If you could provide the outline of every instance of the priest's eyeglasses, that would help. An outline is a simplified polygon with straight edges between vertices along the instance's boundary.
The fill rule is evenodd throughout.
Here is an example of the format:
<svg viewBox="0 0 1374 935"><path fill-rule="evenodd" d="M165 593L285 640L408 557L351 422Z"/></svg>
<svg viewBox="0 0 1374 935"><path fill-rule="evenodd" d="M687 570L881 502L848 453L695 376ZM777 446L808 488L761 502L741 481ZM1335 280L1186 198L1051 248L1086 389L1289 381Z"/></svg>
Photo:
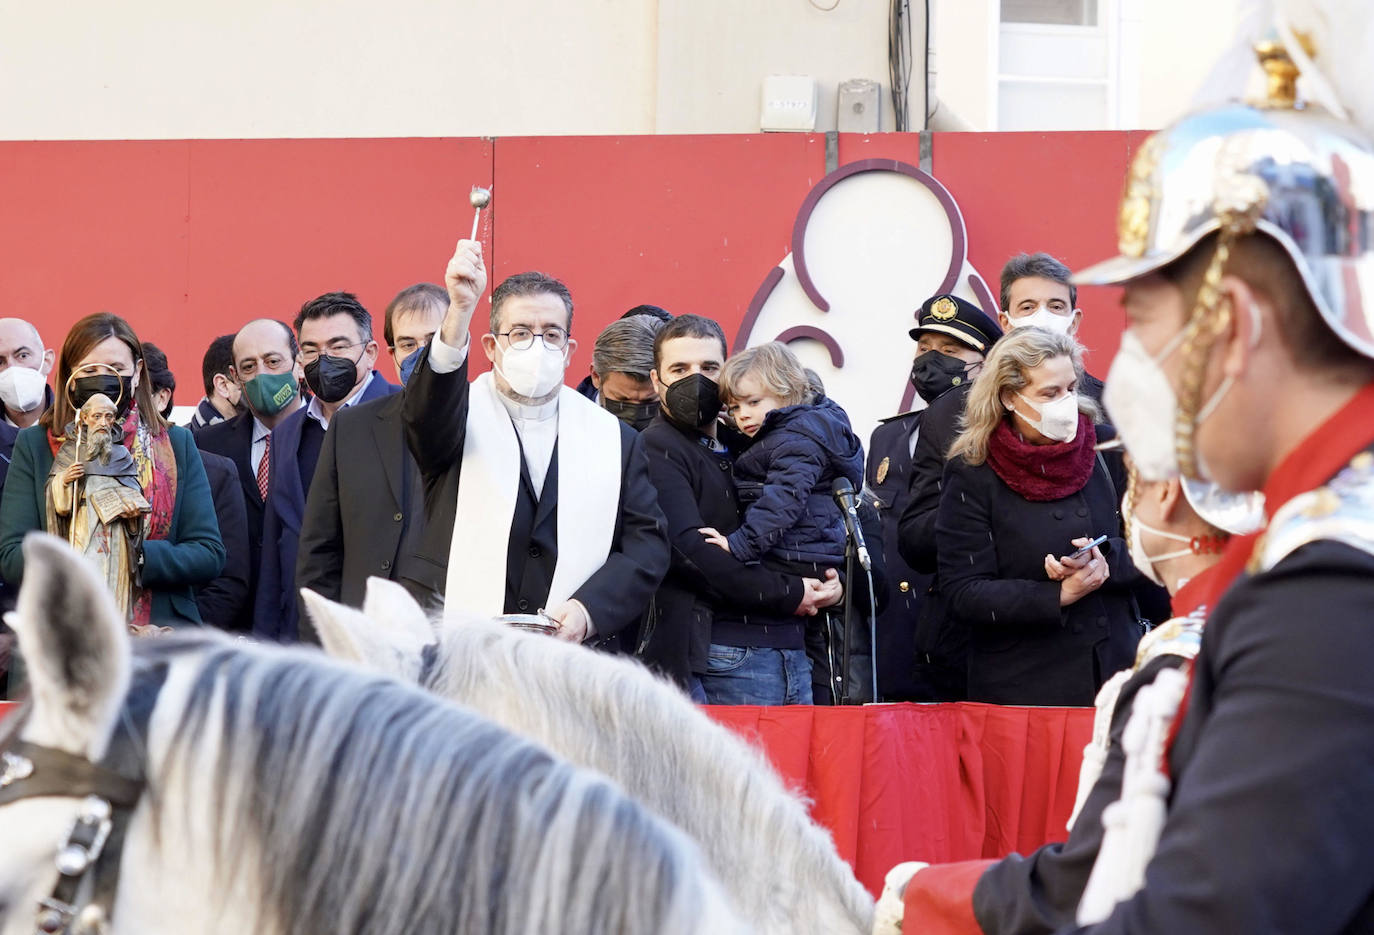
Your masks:
<svg viewBox="0 0 1374 935"><path fill-rule="evenodd" d="M569 336L566 330L556 327L549 327L541 333L537 333L528 328L522 327L514 327L507 332L497 333L497 337L506 337L511 348L517 350L529 349L537 336L549 349L563 349L567 344Z"/></svg>

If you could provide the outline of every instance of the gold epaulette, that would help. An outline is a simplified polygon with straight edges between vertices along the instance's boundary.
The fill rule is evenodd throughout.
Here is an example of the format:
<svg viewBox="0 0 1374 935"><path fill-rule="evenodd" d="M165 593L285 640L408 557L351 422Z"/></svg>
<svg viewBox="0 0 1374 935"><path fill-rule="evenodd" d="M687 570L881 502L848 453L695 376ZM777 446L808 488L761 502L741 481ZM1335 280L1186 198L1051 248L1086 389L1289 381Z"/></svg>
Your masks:
<svg viewBox="0 0 1374 935"><path fill-rule="evenodd" d="M1374 556L1374 454L1362 451L1327 485L1300 495L1282 506L1274 515L1265 533L1257 542L1247 570L1252 574L1268 571L1301 547L1316 541L1336 541Z"/></svg>

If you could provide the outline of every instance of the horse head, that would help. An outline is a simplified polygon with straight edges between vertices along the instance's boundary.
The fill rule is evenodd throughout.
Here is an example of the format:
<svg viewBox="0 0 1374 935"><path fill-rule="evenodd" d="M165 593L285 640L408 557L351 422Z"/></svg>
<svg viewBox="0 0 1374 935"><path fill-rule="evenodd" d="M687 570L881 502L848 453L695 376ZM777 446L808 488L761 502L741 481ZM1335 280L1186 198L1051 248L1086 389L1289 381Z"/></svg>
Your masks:
<svg viewBox="0 0 1374 935"><path fill-rule="evenodd" d="M636 662L448 610L433 621L399 584L372 577L361 612L303 591L307 608L327 653L389 674L477 712L577 764L611 777L632 797L694 838L743 917L760 935L869 932L874 904L837 852L829 834L812 821L800 799L788 790L760 752L708 717L681 692Z"/></svg>
<svg viewBox="0 0 1374 935"><path fill-rule="evenodd" d="M96 866L81 867L82 853L70 850L77 829L109 833L108 814L87 816L95 798L109 807L111 798L137 797L136 784L116 790L118 775L99 766L110 746L130 681L131 652L125 624L96 571L57 537L34 531L23 543L25 575L16 610L4 618L15 632L27 670L30 700L0 743L0 820L6 844L0 851L0 932L32 932L39 904L56 896L63 878L76 879ZM95 928L97 912L86 913L82 924ZM60 785L81 788L81 794L53 787L56 776ZM99 788L102 776L110 788Z"/></svg>
<svg viewBox="0 0 1374 935"><path fill-rule="evenodd" d="M247 644L207 631L130 642L105 588L85 562L59 540L39 535L25 540L26 579L12 624L28 665L32 698L9 737L1 739L0 808L0 933L140 933L401 935L410 931L559 932L650 931L688 935L741 932L729 902L690 839L590 770L580 769L475 713L394 681L365 674L307 650ZM411 658L398 652L384 657L397 667Z"/></svg>
<svg viewBox="0 0 1374 935"><path fill-rule="evenodd" d="M322 647L329 656L364 665L410 684L422 684L426 647L433 647L438 638L435 628L422 608L400 584L374 577L368 579L363 609L358 610L329 600L308 589L302 589L303 602L320 637Z"/></svg>

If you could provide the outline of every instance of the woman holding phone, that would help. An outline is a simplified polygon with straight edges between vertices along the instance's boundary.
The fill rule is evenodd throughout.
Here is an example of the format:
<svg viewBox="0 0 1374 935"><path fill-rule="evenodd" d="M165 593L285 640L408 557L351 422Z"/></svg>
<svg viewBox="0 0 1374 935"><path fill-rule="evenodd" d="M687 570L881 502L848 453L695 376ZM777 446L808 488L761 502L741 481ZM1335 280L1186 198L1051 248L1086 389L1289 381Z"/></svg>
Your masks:
<svg viewBox="0 0 1374 935"><path fill-rule="evenodd" d="M1109 436L1094 402L1077 391L1082 377L1081 349L1070 337L1029 326L1004 337L992 349L969 395L962 432L952 445L943 484L937 524L940 588L952 626L965 627L969 635L968 699L1003 704L1091 706L1099 686L1116 671L1130 666L1141 631L1129 587L1138 576L1123 538L1117 486L1095 446Z"/></svg>

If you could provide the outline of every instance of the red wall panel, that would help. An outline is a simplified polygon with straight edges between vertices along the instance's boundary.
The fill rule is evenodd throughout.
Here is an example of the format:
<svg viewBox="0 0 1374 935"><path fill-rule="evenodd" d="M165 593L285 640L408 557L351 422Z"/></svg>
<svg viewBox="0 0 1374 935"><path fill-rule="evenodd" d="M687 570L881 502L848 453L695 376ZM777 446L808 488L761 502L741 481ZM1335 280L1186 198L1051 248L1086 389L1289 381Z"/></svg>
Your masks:
<svg viewBox="0 0 1374 935"><path fill-rule="evenodd" d="M947 187L961 206L968 230L969 260L996 293L1003 263L1015 253L1045 251L1077 270L1115 253L1117 209L1129 160L1147 135L1143 132L1069 132L1061 133L941 133L934 136L932 173ZM1085 319L1078 338L1089 348L1088 369L1104 379L1125 324L1116 289L1086 288L1078 296Z"/></svg>
<svg viewBox="0 0 1374 935"><path fill-rule="evenodd" d="M762 277L787 253L796 210L811 187L825 175L824 138L790 134L678 137L511 138L497 141L494 199L499 207L497 279L525 269L538 268L565 279L576 302L575 334L582 343L573 364L580 377L589 366L591 344L600 328L636 304L654 303L674 312L692 312L718 318L732 337Z"/></svg>
<svg viewBox="0 0 1374 935"><path fill-rule="evenodd" d="M733 338L752 295L789 249L795 215L805 195L826 174L824 136L772 135L427 139L0 143L0 313L31 317L54 346L77 317L105 308L128 316L142 337L163 344L182 383L178 404L196 402L200 357L208 340L260 315L290 319L304 300L331 288L355 290L378 319L394 292L418 280L439 281L454 242L470 229L469 187L491 183L495 196L484 228L492 285L513 272L537 267L567 280L577 302L575 371L585 373L595 333L633 304L648 302L717 317ZM1128 159L1143 135L1120 133L935 134L932 170L957 198L967 224L971 261L992 285L1005 258L1017 251L1044 249L1077 267L1114 251L1115 208ZM1114 297L1104 290L1085 290L1082 299L1094 372L1104 374L1123 322ZM876 156L919 162L917 134L839 137L840 164Z"/></svg>
<svg viewBox="0 0 1374 935"><path fill-rule="evenodd" d="M186 346L186 339L172 327L183 318L187 305L188 170L186 142L97 143L93 142L17 142L0 144L0 315L23 317L35 323L48 346L59 347L70 324L88 313L107 309L129 318L136 326L157 324L156 339L175 349Z"/></svg>
<svg viewBox="0 0 1374 935"><path fill-rule="evenodd" d="M185 351L175 363L198 374L200 353L215 335L231 331L253 317L272 317L291 322L303 302L326 291L354 291L374 316L374 331L381 341L385 306L399 289L419 281L441 282L447 258L459 236L467 236L471 227L470 186L490 184L491 143L484 140L345 140L201 141L190 144L190 234L186 264L190 297L185 325ZM379 365L389 380L397 379L388 356ZM193 403L197 397L179 393L178 403Z"/></svg>

